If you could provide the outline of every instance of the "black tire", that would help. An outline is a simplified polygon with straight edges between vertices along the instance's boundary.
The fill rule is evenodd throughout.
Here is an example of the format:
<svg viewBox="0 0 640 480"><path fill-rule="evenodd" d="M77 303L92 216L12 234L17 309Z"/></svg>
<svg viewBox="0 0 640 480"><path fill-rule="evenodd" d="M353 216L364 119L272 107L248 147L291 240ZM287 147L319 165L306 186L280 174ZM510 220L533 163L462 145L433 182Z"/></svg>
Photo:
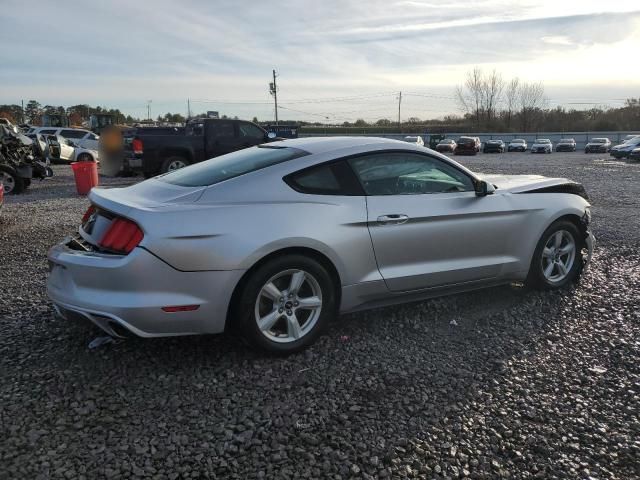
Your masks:
<svg viewBox="0 0 640 480"><path fill-rule="evenodd" d="M161 168L161 173L166 173L171 170L175 170L175 168L171 168L172 164L179 163L185 164L183 165L187 167L190 163L186 158L179 156L170 156L163 161Z"/></svg>
<svg viewBox="0 0 640 480"><path fill-rule="evenodd" d="M10 167L7 165L0 165L0 173L10 178L10 180L13 185L10 191L7 191L7 184L4 185L5 193L10 194L19 194L23 192L25 188L25 179L18 176L14 168Z"/></svg>
<svg viewBox="0 0 640 480"><path fill-rule="evenodd" d="M336 287L330 275L324 267L314 259L302 255L292 254L274 258L262 265L250 274L242 289L237 306L233 310L231 321L243 337L252 345L270 353L286 355L302 350L314 343L323 332L331 318L335 316L337 312ZM261 290L273 277L290 270L301 270L312 276L316 281L321 293L321 306L319 316L315 322L304 335L296 340L283 343L268 338L269 334L261 332L256 319L256 307ZM288 322L283 314L274 326L282 329ZM267 311L271 308L275 311L276 303L274 300L272 307L267 307ZM299 328L304 328L305 322Z"/></svg>
<svg viewBox="0 0 640 480"><path fill-rule="evenodd" d="M526 283L530 287L541 289L557 289L562 288L571 283L575 283L579 278L582 272L583 266L583 260L582 251L585 246L585 241L584 236L573 222L566 220L558 220L548 227L542 235L535 249ZM564 278L558 281L550 281L545 275L543 269L543 251L545 246L556 233L562 231L566 232L572 236L576 249L573 264Z"/></svg>

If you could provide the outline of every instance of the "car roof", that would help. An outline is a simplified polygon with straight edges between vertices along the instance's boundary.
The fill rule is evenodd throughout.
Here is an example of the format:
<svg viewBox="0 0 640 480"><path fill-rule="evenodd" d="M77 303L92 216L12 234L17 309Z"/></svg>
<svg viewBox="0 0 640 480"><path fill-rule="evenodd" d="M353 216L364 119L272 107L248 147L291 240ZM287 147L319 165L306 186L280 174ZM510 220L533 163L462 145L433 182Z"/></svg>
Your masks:
<svg viewBox="0 0 640 480"><path fill-rule="evenodd" d="M387 144L392 148L403 148L410 149L411 144L403 141L392 139L377 137L366 137L306 137L294 139L290 139L269 143L269 145L277 146L279 145L289 147L297 148L313 154L318 154L352 147L356 147L370 145L382 145Z"/></svg>

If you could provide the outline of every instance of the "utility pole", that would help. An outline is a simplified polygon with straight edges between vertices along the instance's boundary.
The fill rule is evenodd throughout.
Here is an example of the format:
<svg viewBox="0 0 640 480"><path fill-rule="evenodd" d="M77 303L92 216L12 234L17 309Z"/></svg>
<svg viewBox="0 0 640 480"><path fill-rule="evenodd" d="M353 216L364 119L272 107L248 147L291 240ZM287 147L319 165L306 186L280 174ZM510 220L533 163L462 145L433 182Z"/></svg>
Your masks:
<svg viewBox="0 0 640 480"><path fill-rule="evenodd" d="M276 127L278 124L278 116L277 95L276 72L274 68L273 71L273 82L269 84L270 90L270 94L273 95L274 99L275 107L275 119Z"/></svg>
<svg viewBox="0 0 640 480"><path fill-rule="evenodd" d="M21 100L21 123L23 124L27 123L25 121L24 104L24 100Z"/></svg>
<svg viewBox="0 0 640 480"><path fill-rule="evenodd" d="M188 111L187 119L188 121L191 117L190 103L190 99L188 97L187 101Z"/></svg>
<svg viewBox="0 0 640 480"><path fill-rule="evenodd" d="M148 100L147 102L148 118L149 122L151 120L150 115L150 105L152 101L153 100Z"/></svg>
<svg viewBox="0 0 640 480"><path fill-rule="evenodd" d="M402 93L400 90L398 100L398 125L400 133L401 133L401 105L402 97Z"/></svg>

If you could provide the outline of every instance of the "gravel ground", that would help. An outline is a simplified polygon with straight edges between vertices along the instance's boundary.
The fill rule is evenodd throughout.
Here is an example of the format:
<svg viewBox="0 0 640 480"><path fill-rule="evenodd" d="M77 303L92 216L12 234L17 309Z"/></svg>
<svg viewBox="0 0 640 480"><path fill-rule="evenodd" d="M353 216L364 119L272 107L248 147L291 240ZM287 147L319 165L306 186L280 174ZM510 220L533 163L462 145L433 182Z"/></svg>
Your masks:
<svg viewBox="0 0 640 480"><path fill-rule="evenodd" d="M55 166L56 178L34 184L27 194L8 198L0 219L0 478L242 478L611 478L640 478L640 251L640 166L582 154L503 154L459 159L474 171L566 176L584 183L593 200L594 232L600 241L593 265L576 288L554 293L531 292L514 285L337 318L325 336L308 351L285 358L272 358L249 350L230 335L147 340L133 339L89 350L88 343L99 334L95 327L56 320L45 295L46 249L76 227L88 201L75 195L69 166ZM113 185L131 183L131 178L104 182Z"/></svg>

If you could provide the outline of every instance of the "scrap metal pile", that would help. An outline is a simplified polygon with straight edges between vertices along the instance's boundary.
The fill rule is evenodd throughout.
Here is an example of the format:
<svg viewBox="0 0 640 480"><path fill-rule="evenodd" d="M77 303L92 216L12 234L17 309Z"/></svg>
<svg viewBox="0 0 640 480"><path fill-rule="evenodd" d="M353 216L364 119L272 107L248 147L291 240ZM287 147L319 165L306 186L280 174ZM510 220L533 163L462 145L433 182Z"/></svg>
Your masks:
<svg viewBox="0 0 640 480"><path fill-rule="evenodd" d="M40 136L35 136L34 140L20 133L14 131L4 126L0 126L0 180L4 186L5 194L20 194L30 185L32 178L44 179L53 175L50 165L50 157L56 155L56 146L53 140L45 139ZM59 144L57 150L59 156Z"/></svg>

